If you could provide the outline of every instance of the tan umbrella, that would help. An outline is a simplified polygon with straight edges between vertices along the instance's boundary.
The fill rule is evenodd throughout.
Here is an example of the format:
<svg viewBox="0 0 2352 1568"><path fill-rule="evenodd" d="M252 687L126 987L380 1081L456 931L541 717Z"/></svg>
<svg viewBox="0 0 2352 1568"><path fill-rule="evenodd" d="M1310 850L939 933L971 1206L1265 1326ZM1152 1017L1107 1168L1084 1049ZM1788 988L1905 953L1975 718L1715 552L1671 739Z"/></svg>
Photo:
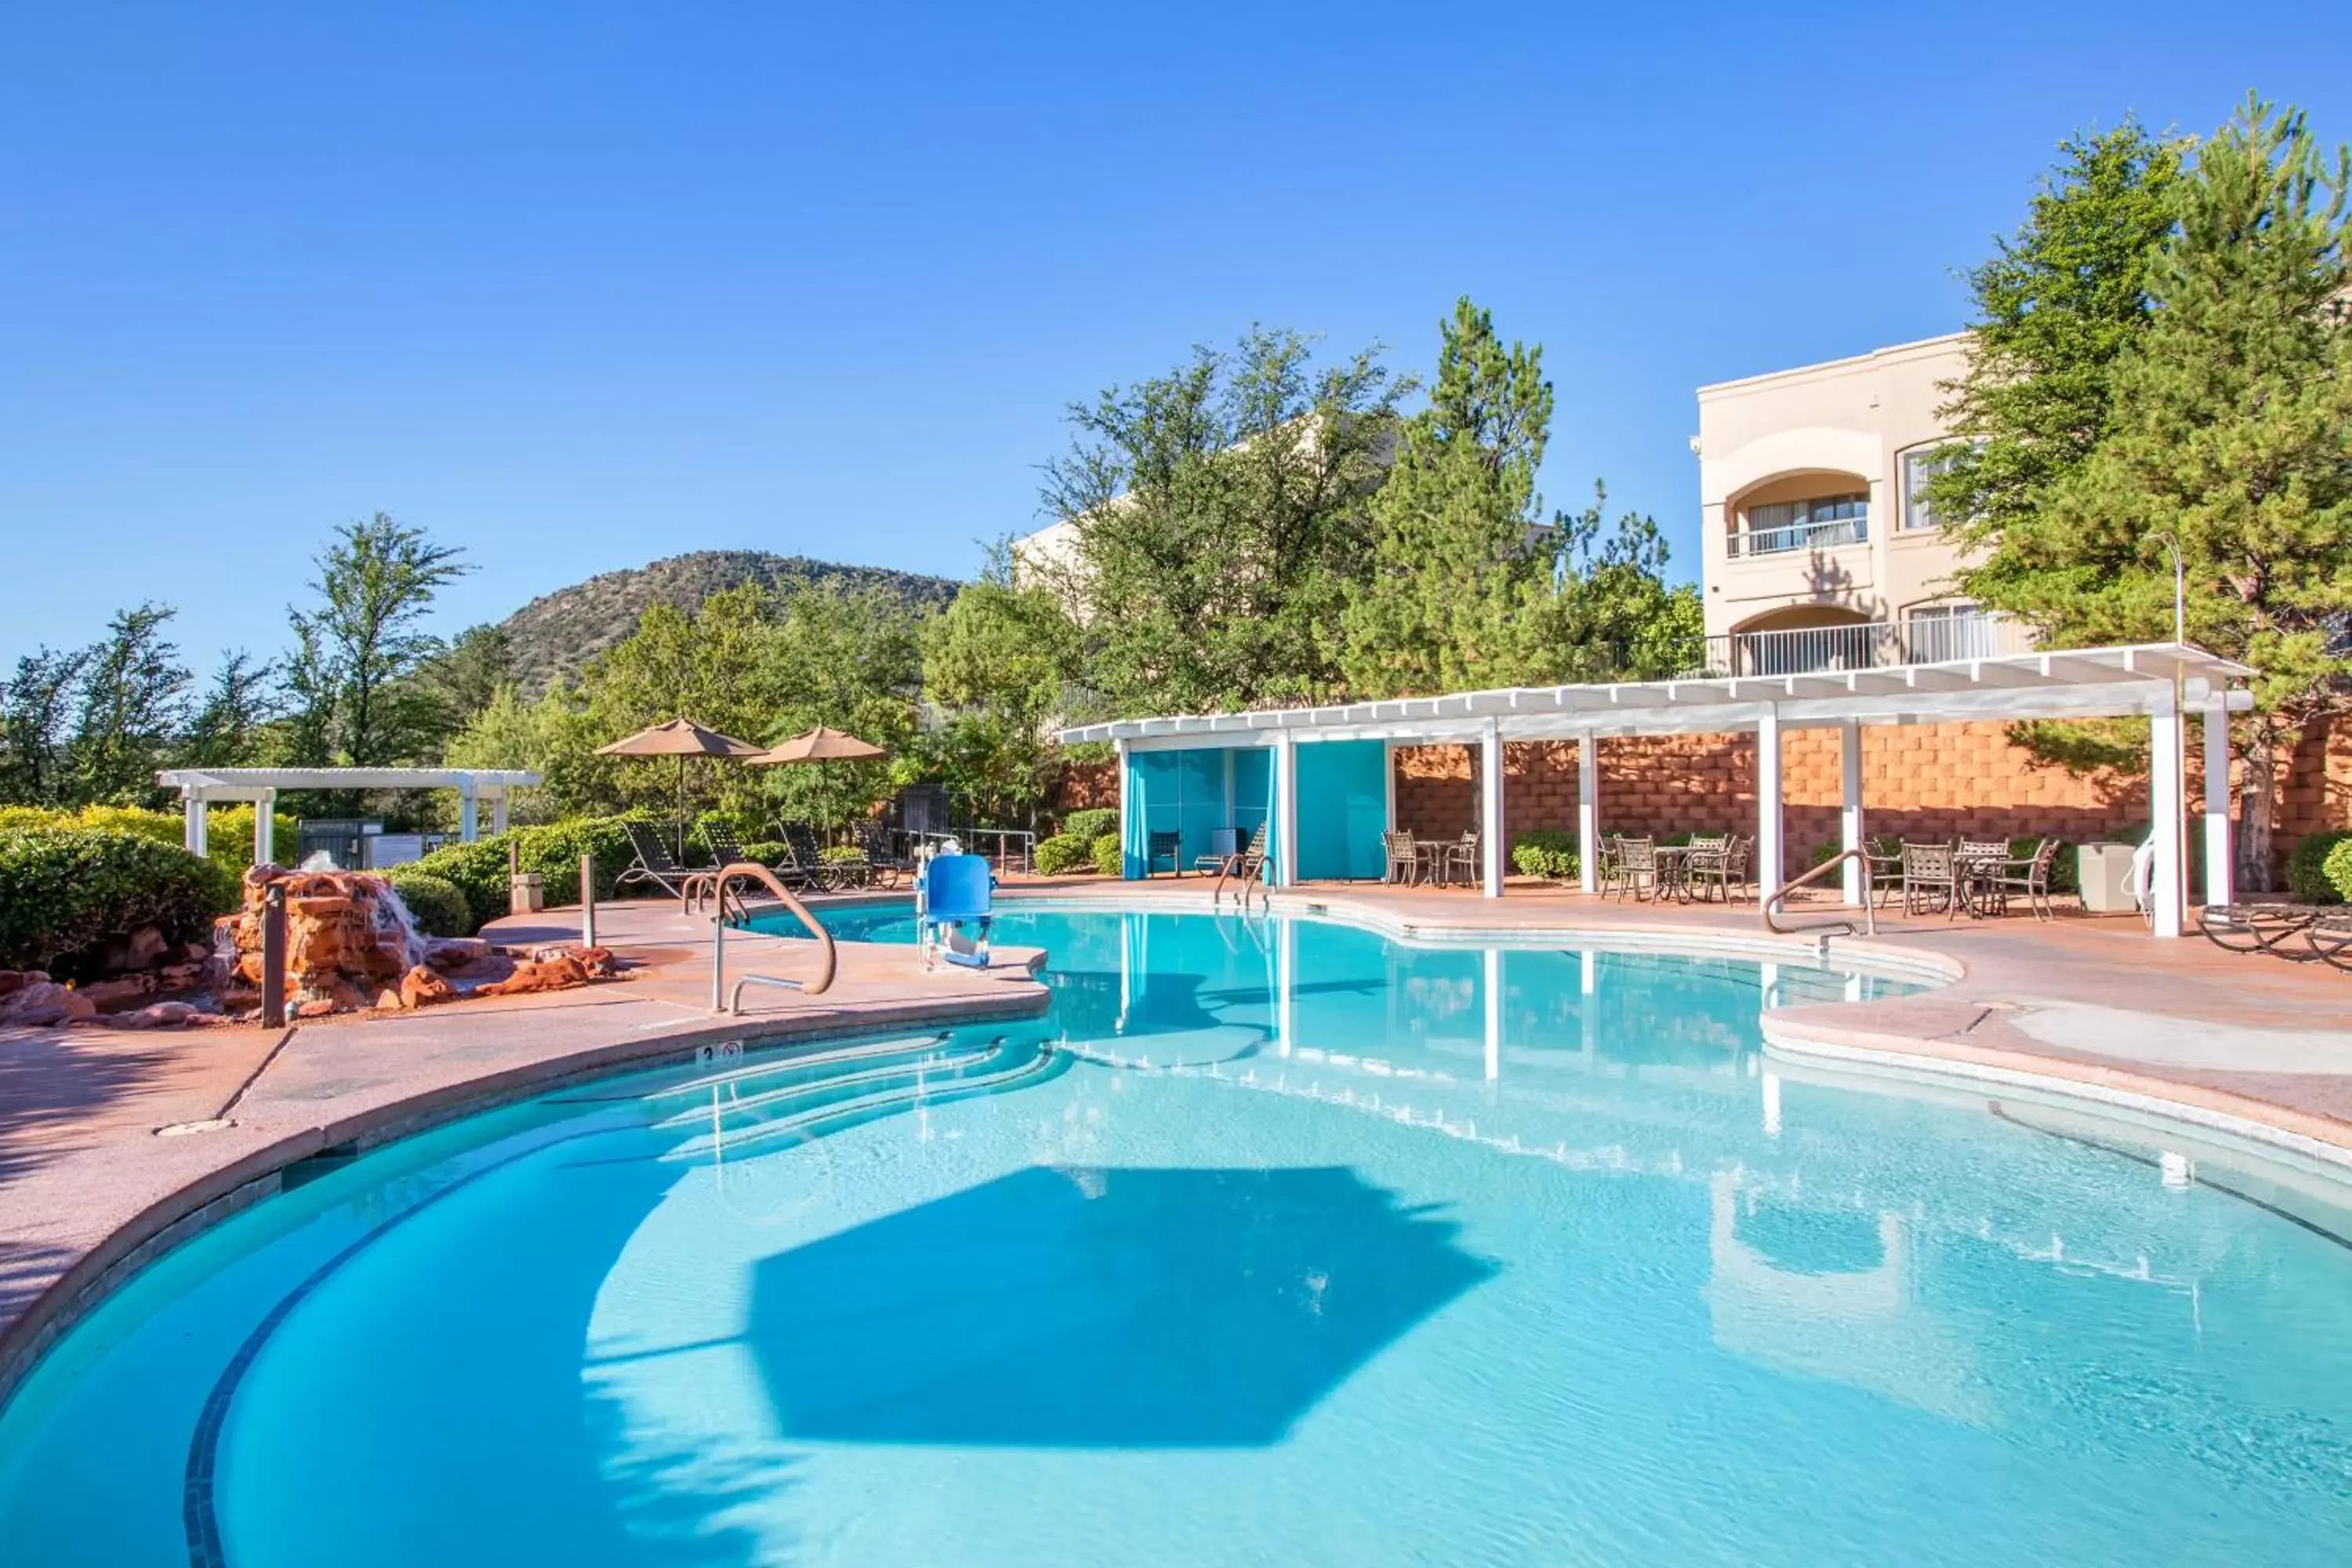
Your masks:
<svg viewBox="0 0 2352 1568"><path fill-rule="evenodd" d="M887 755L883 749L845 732L820 725L749 760L751 765L783 765L875 759Z"/></svg>
<svg viewBox="0 0 2352 1568"><path fill-rule="evenodd" d="M760 758L762 750L758 745L730 737L682 717L649 728L599 748L596 754L630 757L677 756L678 762L679 822L678 855L684 858L687 809L686 787L688 758L698 756L746 759Z"/></svg>

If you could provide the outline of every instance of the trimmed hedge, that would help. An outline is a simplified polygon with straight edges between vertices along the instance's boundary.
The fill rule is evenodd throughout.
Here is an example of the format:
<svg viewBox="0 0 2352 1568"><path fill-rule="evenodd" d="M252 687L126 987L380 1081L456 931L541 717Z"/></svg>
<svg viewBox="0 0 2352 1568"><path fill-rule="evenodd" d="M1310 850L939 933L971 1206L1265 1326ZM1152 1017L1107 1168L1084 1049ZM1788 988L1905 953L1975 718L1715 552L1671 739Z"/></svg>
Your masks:
<svg viewBox="0 0 2352 1568"><path fill-rule="evenodd" d="M236 879L225 869L178 847L122 829L31 827L0 831L0 967L41 969L77 979L100 969L107 944L152 925L174 945L208 940L214 918L236 908L241 892Z"/></svg>
<svg viewBox="0 0 2352 1568"><path fill-rule="evenodd" d="M182 813L134 807L92 805L72 810L26 805L0 806L0 831L26 828L99 829L127 832L176 848L184 845L185 822ZM251 864L255 806L248 805L214 806L208 810L206 858L234 875L240 875ZM299 836L296 819L283 811L272 814L272 858L278 864L290 867L297 853Z"/></svg>
<svg viewBox="0 0 2352 1568"><path fill-rule="evenodd" d="M790 857L790 847L782 841L760 840L745 843L741 847L744 854L751 859L763 866L772 867L783 864Z"/></svg>
<svg viewBox="0 0 2352 1568"><path fill-rule="evenodd" d="M1093 842L1091 855L1097 873L1108 878L1122 878L1124 874L1124 854L1120 836L1115 831L1098 836Z"/></svg>
<svg viewBox="0 0 2352 1568"><path fill-rule="evenodd" d="M1514 866L1521 875L1565 880L1578 877L1580 867L1579 839L1576 834L1556 829L1536 829L1514 835L1510 853Z"/></svg>
<svg viewBox="0 0 2352 1568"><path fill-rule="evenodd" d="M408 910L418 929L425 934L439 937L458 937L471 934L478 927L468 900L457 886L445 879L403 867L387 873L387 879Z"/></svg>
<svg viewBox="0 0 2352 1568"><path fill-rule="evenodd" d="M2298 840L2286 861L2286 879L2290 894L2296 901L2315 904L2335 904L2352 898L2352 893L2330 873L2341 850L2352 843L2352 832L2328 831L2309 834ZM2352 855L2344 856L2343 869L2352 874Z"/></svg>
<svg viewBox="0 0 2352 1568"><path fill-rule="evenodd" d="M508 846L515 845L521 872L541 874L549 905L576 904L580 898L578 863L583 851L592 853L598 898L614 897L615 880L634 859L623 816L573 819L552 824L515 828L466 844L449 845L412 863L404 871L440 879L453 885L466 900L473 927L509 910Z"/></svg>
<svg viewBox="0 0 2352 1568"><path fill-rule="evenodd" d="M2332 847L2323 862L2323 873L2340 900L2352 901L2352 834L2347 834Z"/></svg>
<svg viewBox="0 0 2352 1568"><path fill-rule="evenodd" d="M1069 812L1062 822L1061 835L1076 838L1081 844L1091 845L1106 834L1116 835L1118 829L1118 813L1117 808L1084 808Z"/></svg>
<svg viewBox="0 0 2352 1568"><path fill-rule="evenodd" d="M1038 842L1034 855L1035 868L1041 875L1058 876L1089 867L1093 864L1092 842L1073 833L1064 832Z"/></svg>

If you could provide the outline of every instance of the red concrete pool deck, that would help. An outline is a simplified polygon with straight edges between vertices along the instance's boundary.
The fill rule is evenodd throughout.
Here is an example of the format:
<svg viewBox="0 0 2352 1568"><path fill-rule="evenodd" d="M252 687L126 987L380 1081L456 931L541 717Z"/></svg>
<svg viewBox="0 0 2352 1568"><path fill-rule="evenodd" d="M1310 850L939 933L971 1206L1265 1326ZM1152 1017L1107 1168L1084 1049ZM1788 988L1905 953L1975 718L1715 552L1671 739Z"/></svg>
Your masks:
<svg viewBox="0 0 2352 1568"><path fill-rule="evenodd" d="M0 1031L0 1398L54 1332L128 1270L226 1213L276 1190L275 1172L325 1147L381 1142L472 1110L625 1065L691 1059L698 1046L934 1021L1036 1014L1047 1000L1026 949L998 948L988 972L948 966L922 973L910 948L840 943L835 984L814 997L766 987L747 989L742 1017L715 1016L709 1007L709 925L667 902L604 906L598 938L632 966L623 978L562 993L457 1002L413 1013L346 1016L303 1023L289 1032L243 1026L137 1031L89 1026ZM814 944L736 931L727 938L727 973L809 973ZM577 942L577 915L497 921L486 933L504 944ZM224 1117L226 1127L162 1136L157 1129Z"/></svg>
<svg viewBox="0 0 2352 1568"><path fill-rule="evenodd" d="M578 1076L686 1058L700 1044L1036 1011L1045 1000L1024 953L1000 948L994 970L919 972L907 948L841 943L839 979L817 998L762 988L747 992L744 1018L714 1018L709 1005L709 926L666 902L605 906L598 936L633 965L628 978L567 993L465 1002L415 1013L305 1023L286 1038L251 1027L143 1033L96 1027L0 1032L0 1398L49 1339L108 1286L189 1233L274 1190L277 1170L323 1147L378 1142ZM1780 1009L1766 1017L1773 1043L2028 1077L2054 1088L2135 1095L2273 1127L2352 1151L2352 973L2223 952L2198 937L2158 942L2132 917L1951 921L1883 913L1876 939L1832 939L1830 957L1933 965L1953 979L1913 997ZM1516 880L1500 900L1468 890L1312 884L1274 896L1276 910L1355 918L1415 940L1591 940L1656 946L1736 943L1759 956L1811 960L1811 938L1766 936L1753 908L1637 903ZM1210 884L1189 877L1135 883L1009 878L1008 895L1206 908ZM740 933L728 937L729 972L807 973L808 944ZM577 941L574 911L500 921L487 933L507 944ZM173 1137L155 1129L219 1117L230 1104L227 1127ZM1790 918L1809 922L1836 911L1811 904Z"/></svg>

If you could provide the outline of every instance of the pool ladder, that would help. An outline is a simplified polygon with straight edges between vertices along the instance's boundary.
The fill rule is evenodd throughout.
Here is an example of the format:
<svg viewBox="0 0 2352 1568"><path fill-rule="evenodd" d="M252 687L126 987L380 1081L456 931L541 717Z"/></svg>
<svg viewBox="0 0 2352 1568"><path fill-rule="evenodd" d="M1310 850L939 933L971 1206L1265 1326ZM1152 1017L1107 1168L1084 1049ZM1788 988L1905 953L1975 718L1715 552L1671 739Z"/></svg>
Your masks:
<svg viewBox="0 0 2352 1568"><path fill-rule="evenodd" d="M1834 935L1876 934L1871 869L1867 853L1862 848L1844 849L1829 860L1781 886L1762 900L1759 912L1767 931L1778 935L1813 933L1823 942ZM1850 917L1784 926L1774 921L1774 910L1794 890L1820 880L1850 859L1857 861L1862 868L1863 922L1859 927Z"/></svg>
<svg viewBox="0 0 2352 1568"><path fill-rule="evenodd" d="M761 984L816 994L827 991L835 977L837 959L834 937L768 868L751 862L737 862L722 868L711 875L706 889L711 904L712 956L710 1011L740 1016L742 993L746 985ZM740 975L730 991L725 979L725 941L729 924L730 890L737 882L758 882L778 901L792 911L820 945L816 971L806 979L751 973ZM739 898L734 908L749 917Z"/></svg>

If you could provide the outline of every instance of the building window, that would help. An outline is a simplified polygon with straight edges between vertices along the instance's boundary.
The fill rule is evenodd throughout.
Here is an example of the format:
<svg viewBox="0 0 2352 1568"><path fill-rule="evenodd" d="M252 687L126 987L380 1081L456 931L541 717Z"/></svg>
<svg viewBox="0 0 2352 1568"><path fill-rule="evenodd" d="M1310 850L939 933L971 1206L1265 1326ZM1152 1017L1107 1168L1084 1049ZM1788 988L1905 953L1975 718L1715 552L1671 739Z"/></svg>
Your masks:
<svg viewBox="0 0 2352 1568"><path fill-rule="evenodd" d="M1932 663L1995 657L1999 651L1999 617L1973 602L1953 601L1914 607L1905 613L1903 663L1911 664Z"/></svg>
<svg viewBox="0 0 2352 1568"><path fill-rule="evenodd" d="M1939 527L1939 520L1935 516L1926 488L1936 476L1949 471L1957 460L1958 453L1950 450L1947 443L1906 453L1902 458L1903 500L1898 521L1898 531L1905 532L1933 531Z"/></svg>
<svg viewBox="0 0 2352 1568"><path fill-rule="evenodd" d="M1757 505L1745 509L1746 530L1735 539L1736 553L1765 554L1867 541L1868 499L1865 492Z"/></svg>

